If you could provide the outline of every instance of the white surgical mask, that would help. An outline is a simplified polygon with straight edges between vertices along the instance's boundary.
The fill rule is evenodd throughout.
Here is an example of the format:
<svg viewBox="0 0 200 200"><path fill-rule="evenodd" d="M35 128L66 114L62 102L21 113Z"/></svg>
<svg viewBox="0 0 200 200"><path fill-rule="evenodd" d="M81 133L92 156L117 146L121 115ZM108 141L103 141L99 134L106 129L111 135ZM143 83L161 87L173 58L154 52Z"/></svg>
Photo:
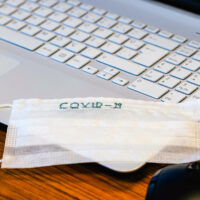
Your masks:
<svg viewBox="0 0 200 200"><path fill-rule="evenodd" d="M2 168L20 168L45 166L74 163L93 162L135 162L176 163L180 163L200 160L200 101L177 104L150 102L135 100L111 98L95 98L89 97L87 98L55 99L51 100L30 99L28 100L17 100L13 102L11 115L8 127L4 152L2 163Z"/></svg>

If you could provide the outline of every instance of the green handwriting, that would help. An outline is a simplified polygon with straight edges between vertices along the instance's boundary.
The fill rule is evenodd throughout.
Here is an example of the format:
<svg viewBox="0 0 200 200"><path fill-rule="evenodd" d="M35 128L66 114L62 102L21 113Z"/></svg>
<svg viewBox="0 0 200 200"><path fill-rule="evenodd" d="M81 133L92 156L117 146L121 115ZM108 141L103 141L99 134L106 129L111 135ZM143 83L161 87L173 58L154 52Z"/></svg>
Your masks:
<svg viewBox="0 0 200 200"><path fill-rule="evenodd" d="M114 109L121 109L122 107L122 103L116 102L108 104L109 103L97 102L64 102L59 105L59 109L63 110L68 109L103 109L107 108Z"/></svg>

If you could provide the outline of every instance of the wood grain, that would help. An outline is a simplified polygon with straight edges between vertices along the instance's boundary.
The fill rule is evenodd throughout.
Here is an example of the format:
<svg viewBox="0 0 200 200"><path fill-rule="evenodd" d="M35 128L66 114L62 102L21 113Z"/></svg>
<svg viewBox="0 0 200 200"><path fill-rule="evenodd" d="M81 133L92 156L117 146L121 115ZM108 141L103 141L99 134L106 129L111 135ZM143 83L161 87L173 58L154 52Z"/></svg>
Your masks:
<svg viewBox="0 0 200 200"><path fill-rule="evenodd" d="M0 169L0 200L52 200L59 200L144 200L148 184L153 174L164 165L148 164L136 172L130 173L118 173L94 163L89 164L65 165L50 167L46 167L31 169ZM0 127L0 151L1 159L3 151L6 132L6 128L1 126Z"/></svg>

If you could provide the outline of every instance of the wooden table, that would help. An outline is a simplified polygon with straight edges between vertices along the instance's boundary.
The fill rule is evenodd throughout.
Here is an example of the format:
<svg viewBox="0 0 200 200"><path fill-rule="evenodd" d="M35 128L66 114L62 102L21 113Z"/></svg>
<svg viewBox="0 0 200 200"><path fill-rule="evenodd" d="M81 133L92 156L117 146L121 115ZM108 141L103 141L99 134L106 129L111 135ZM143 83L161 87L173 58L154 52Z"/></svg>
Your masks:
<svg viewBox="0 0 200 200"><path fill-rule="evenodd" d="M0 200L30 200L38 200L42 199L49 200L55 199L56 200L144 200L148 184L153 174L164 165L148 164L136 172L123 174L115 172L99 165L94 163L90 164L66 165L51 167L46 167L31 169L0 169ZM0 153L2 156L6 132L6 128L1 126L0 127Z"/></svg>

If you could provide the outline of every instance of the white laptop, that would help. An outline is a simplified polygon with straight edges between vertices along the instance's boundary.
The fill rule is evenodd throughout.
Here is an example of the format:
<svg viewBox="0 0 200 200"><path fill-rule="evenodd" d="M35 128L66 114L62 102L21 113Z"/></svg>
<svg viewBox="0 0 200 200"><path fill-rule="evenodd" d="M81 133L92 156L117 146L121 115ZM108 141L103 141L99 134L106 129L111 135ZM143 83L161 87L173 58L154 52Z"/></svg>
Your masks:
<svg viewBox="0 0 200 200"><path fill-rule="evenodd" d="M158 1L146 0L84 0L80 2L76 0L0 0L0 104L11 103L14 99L25 98L40 98L49 99L54 98L99 96L108 97L117 97L179 103L188 100L200 99L200 14L180 9L185 6L198 12L200 3L196 0L180 1L175 7ZM145 163L131 163L127 164L117 163L99 163L114 170L121 171L127 171L136 170ZM0 123L8 124L10 109L0 110Z"/></svg>

